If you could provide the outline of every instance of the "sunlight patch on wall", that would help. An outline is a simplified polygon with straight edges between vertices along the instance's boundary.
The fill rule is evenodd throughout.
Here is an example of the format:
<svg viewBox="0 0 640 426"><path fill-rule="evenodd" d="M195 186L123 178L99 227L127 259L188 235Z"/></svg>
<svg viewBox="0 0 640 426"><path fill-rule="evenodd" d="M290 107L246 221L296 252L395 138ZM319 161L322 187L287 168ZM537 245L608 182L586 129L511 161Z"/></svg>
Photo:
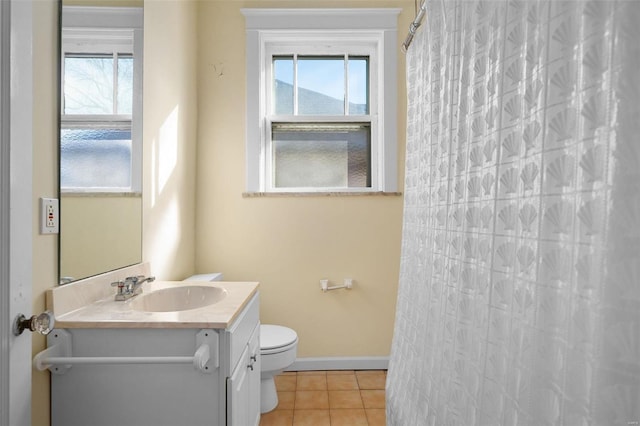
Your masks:
<svg viewBox="0 0 640 426"><path fill-rule="evenodd" d="M177 163L178 149L178 129L179 107L177 105L164 122L160 128L158 144L158 193L161 193L172 175Z"/></svg>
<svg viewBox="0 0 640 426"><path fill-rule="evenodd" d="M177 165L178 155L178 131L179 107L177 104L172 111L163 122L159 129L157 138L154 138L151 148L151 173L152 179L151 186L151 207L154 207L158 201L158 197L164 190Z"/></svg>
<svg viewBox="0 0 640 426"><path fill-rule="evenodd" d="M153 240L149 246L149 258L153 260L153 274L160 277L169 276L174 261L177 255L177 251L181 239L180 216L177 196L175 194L168 199L163 199L161 204L157 206L154 213L155 219Z"/></svg>

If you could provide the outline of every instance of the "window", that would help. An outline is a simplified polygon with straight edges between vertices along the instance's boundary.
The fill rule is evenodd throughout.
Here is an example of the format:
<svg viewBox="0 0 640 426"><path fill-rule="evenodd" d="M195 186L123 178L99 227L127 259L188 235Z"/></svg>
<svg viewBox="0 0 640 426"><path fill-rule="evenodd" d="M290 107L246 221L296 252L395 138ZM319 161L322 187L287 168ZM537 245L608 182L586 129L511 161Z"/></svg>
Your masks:
<svg viewBox="0 0 640 426"><path fill-rule="evenodd" d="M371 103L370 94L370 71L369 64L374 53L372 49L348 47L341 43L337 46L324 47L324 53L308 47L281 45L268 50L271 63L267 75L270 83L266 89L268 102L266 121L267 125L266 146L271 146L266 151L266 175L272 190L311 188L335 190L372 188L371 163L372 158L371 137L372 116L369 112ZM296 52L302 49L306 54L300 55L296 54L276 55L274 51ZM334 53L340 50L348 52L339 56ZM332 51L333 56L325 52ZM308 54L315 50L315 55Z"/></svg>
<svg viewBox="0 0 640 426"><path fill-rule="evenodd" d="M141 12L137 9L125 10L65 7L62 35L60 162L60 178L61 190L65 192L140 192L141 186L141 62ZM88 22L97 18L101 23L96 27Z"/></svg>
<svg viewBox="0 0 640 426"><path fill-rule="evenodd" d="M247 192L392 192L397 190L396 97L396 25L398 9L243 9L247 25Z"/></svg>

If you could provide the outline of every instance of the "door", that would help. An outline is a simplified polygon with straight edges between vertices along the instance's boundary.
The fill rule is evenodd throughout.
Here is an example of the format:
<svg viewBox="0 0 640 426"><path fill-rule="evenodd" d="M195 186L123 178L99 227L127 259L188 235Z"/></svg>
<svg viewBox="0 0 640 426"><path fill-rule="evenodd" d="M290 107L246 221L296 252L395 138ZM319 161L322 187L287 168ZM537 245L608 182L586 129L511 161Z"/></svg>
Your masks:
<svg viewBox="0 0 640 426"><path fill-rule="evenodd" d="M31 333L25 333L17 337L12 334L13 321L19 313L30 314L32 307L32 199L32 68L31 50L32 30L32 0L0 1L0 232L0 373L0 424L12 426L27 426L31 424Z"/></svg>

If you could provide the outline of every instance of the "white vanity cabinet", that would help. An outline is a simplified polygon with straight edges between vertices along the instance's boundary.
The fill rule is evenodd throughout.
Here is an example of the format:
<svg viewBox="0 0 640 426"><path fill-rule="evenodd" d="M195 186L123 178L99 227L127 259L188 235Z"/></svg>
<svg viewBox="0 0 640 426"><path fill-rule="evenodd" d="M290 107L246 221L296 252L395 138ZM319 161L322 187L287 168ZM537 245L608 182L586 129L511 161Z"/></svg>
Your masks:
<svg viewBox="0 0 640 426"><path fill-rule="evenodd" d="M69 327L53 330L48 337L48 347L58 346L60 352L45 355L51 359L62 357L72 363L51 365L51 408L52 426L114 426L118 425L153 426L218 426L231 425L240 426L259 425L260 388L259 295L256 291L226 328L186 327L146 327L124 322L122 327L97 328ZM188 362L189 357L196 357L204 344L209 351L207 364L198 366Z"/></svg>
<svg viewBox="0 0 640 426"><path fill-rule="evenodd" d="M221 364L228 367L226 377L226 425L231 426L258 426L260 418L260 368L261 364L260 355L260 331L258 299L254 298L231 328L226 330L222 337L223 343L230 348L228 360L223 359Z"/></svg>
<svg viewBox="0 0 640 426"><path fill-rule="evenodd" d="M259 341L260 327L258 323L254 329L248 342L237 363L233 368L231 374L227 380L227 424L235 426L255 426L259 425L260 419L260 349Z"/></svg>

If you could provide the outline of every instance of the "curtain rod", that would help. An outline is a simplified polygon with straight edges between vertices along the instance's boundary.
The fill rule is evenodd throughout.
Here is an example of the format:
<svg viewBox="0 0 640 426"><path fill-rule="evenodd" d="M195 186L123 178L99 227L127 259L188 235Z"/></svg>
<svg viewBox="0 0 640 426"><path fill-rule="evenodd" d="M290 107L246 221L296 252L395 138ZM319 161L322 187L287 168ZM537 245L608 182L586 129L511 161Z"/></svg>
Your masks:
<svg viewBox="0 0 640 426"><path fill-rule="evenodd" d="M405 40L402 46L405 53L406 52L413 39L415 34L417 30L421 25L423 19L426 12L426 6L427 0L423 0L417 15L409 27L409 31Z"/></svg>

